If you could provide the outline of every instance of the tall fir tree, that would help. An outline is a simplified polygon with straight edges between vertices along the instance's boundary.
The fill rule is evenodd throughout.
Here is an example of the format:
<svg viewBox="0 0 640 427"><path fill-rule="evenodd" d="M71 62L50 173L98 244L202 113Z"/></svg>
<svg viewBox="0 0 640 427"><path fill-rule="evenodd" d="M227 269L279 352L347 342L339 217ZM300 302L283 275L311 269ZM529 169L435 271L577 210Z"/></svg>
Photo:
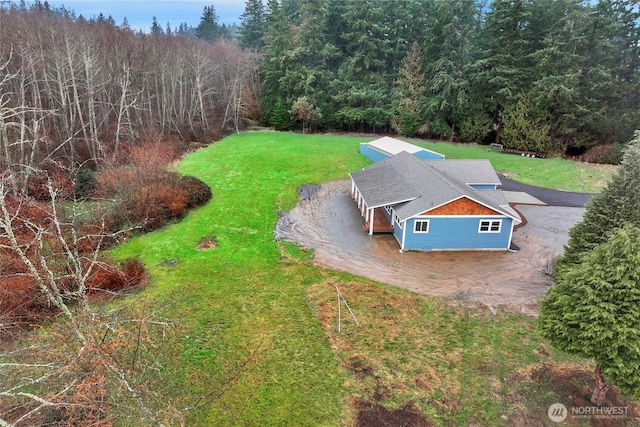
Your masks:
<svg viewBox="0 0 640 427"><path fill-rule="evenodd" d="M414 42L404 59L402 60L395 86L394 96L395 100L395 113L392 119L392 127L401 135L413 136L417 133L423 114L421 107L421 100L425 98L428 88L428 84L424 69L424 54L418 42Z"/></svg>
<svg viewBox="0 0 640 427"><path fill-rule="evenodd" d="M542 41L541 47L530 55L536 66L536 78L529 93L539 116L544 116L548 121L550 142L563 146L563 151L567 151L570 144L584 140L579 134L581 115L588 114L587 110L579 107L583 101L581 94L578 90L582 76L582 66L587 60L584 35L588 24L588 8L581 4L582 0L556 0L544 5L547 11L547 17L552 20L549 30Z"/></svg>
<svg viewBox="0 0 640 427"><path fill-rule="evenodd" d="M594 374L595 384L590 402L597 406L604 405L610 381L625 392L640 398L640 230L637 226L627 225L612 232L577 264L573 264L556 280L556 284L550 288L542 302L539 323L541 334L552 342L553 346L566 352L593 360L596 365Z"/></svg>
<svg viewBox="0 0 640 427"><path fill-rule="evenodd" d="M155 16L153 16L151 30L150 29L151 34L156 36L160 36L164 35L164 31L157 21L157 20Z"/></svg>
<svg viewBox="0 0 640 427"><path fill-rule="evenodd" d="M463 119L472 107L470 94L471 90L469 78L467 71L472 58L474 36L479 30L479 22L476 15L476 2L472 0L438 0L433 3L433 7L430 24L427 31L428 78L430 82L430 93L423 102L429 124L430 132L433 136L454 138L456 130L456 124Z"/></svg>
<svg viewBox="0 0 640 427"><path fill-rule="evenodd" d="M293 88L293 94L294 98L304 97L312 104L321 110L328 104L326 88L331 80L329 76L325 59L327 42L325 33L326 13L325 0L307 0L301 7L299 24L295 29L294 45L290 57L295 66L290 67L286 80L290 82L289 86Z"/></svg>
<svg viewBox="0 0 640 427"><path fill-rule="evenodd" d="M269 0L265 38L266 43L263 51L262 84L262 92L261 97L264 109L263 120L266 124L274 125L279 130L289 129L294 123L292 119L286 120L284 119L290 109L292 104L295 99L292 94L294 89L284 85L289 67L296 64L289 64L286 58L290 53L293 47L293 38L292 25L286 16L286 12L278 0Z"/></svg>
<svg viewBox="0 0 640 427"><path fill-rule="evenodd" d="M240 18L242 22L240 29L239 41L241 46L245 48L252 47L252 48L261 49L264 45L264 38L266 27L266 12L264 4L262 0L247 0L245 4L245 9Z"/></svg>
<svg viewBox="0 0 640 427"><path fill-rule="evenodd" d="M532 105L531 96L523 95L514 105L510 105L506 107L503 113L503 124L502 141L505 147L514 149L534 151L538 153L549 154L554 152L559 148L549 136L549 131L550 127L545 117L540 117Z"/></svg>
<svg viewBox="0 0 640 427"><path fill-rule="evenodd" d="M391 92L394 76L391 65L388 60L389 56L388 43L388 28L385 24L386 15L383 0L346 0L343 10L343 18L345 25L341 46L343 50L344 58L339 67L336 80L331 87L334 99L341 107L335 114L336 121L349 128L361 131L368 130L375 131L387 126L392 115Z"/></svg>
<svg viewBox="0 0 640 427"><path fill-rule="evenodd" d="M502 113L505 107L515 104L523 90L529 87L533 77L529 56L530 52L529 41L525 36L530 14L526 0L493 0L479 39L479 57L472 66L473 86L481 93L481 97L485 102L485 107L493 117L496 131L495 142L500 142L502 126Z"/></svg>
<svg viewBox="0 0 640 427"><path fill-rule="evenodd" d="M635 139L631 141L631 145L626 149L620 169L607 186L602 192L594 196L587 206L583 219L569 230L569 240L564 253L558 262L558 274L562 274L564 266L580 263L583 257L600 244L607 240L614 230L627 224L634 225L640 227L640 164L640 132L636 132Z"/></svg>
<svg viewBox="0 0 640 427"><path fill-rule="evenodd" d="M205 6L199 24L196 28L196 38L211 42L215 41L224 35L224 32L218 22L218 16L213 5Z"/></svg>

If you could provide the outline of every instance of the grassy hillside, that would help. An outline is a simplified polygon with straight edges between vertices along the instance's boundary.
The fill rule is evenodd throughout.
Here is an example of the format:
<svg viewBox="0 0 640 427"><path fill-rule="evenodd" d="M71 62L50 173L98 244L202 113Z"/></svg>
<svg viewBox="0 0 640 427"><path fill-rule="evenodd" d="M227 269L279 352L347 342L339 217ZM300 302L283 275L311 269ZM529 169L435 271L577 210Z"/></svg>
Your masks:
<svg viewBox="0 0 640 427"><path fill-rule="evenodd" d="M424 416L437 425L501 425L517 411L509 394L509 379L521 370L552 357L538 338L531 318L506 314L494 316L477 309L451 308L445 301L417 295L348 275L320 269L310 264L311 253L273 240L273 233L279 212L288 210L296 203L298 186L348 177L347 173L369 164L356 150L363 138L259 132L233 136L186 157L177 167L180 172L197 176L212 188L213 200L179 223L135 239L113 251L114 258L141 257L153 277L149 288L132 298L151 301L167 317L178 321L179 334L166 340L161 360L169 391L166 400L185 407L205 397L187 421L190 426L273 426L280 425L325 426L352 424L377 405ZM363 326L348 323L340 336L335 330L335 284L343 288ZM505 166L522 177L536 160L507 156ZM217 244L207 250L197 250L198 242L207 237ZM565 174L575 166L562 166Z"/></svg>

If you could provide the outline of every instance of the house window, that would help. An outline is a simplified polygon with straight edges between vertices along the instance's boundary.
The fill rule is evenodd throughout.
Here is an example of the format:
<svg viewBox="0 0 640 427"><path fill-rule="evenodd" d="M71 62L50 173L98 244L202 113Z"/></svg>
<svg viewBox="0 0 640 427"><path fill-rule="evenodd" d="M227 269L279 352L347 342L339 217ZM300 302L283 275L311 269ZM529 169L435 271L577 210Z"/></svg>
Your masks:
<svg viewBox="0 0 640 427"><path fill-rule="evenodd" d="M502 220L482 220L480 221L479 232L482 233L498 233L502 230L501 229Z"/></svg>
<svg viewBox="0 0 640 427"><path fill-rule="evenodd" d="M414 224L414 232L417 233L428 233L429 231L429 220L416 220Z"/></svg>

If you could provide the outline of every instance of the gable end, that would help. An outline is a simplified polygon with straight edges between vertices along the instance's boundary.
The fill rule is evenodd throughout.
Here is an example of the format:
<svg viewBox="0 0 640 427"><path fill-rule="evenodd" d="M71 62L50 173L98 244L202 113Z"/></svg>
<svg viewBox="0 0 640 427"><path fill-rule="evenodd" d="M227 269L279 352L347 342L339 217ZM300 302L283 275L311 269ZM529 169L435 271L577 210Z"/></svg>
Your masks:
<svg viewBox="0 0 640 427"><path fill-rule="evenodd" d="M476 215L505 215L501 213L466 197L462 197L445 204L424 212L420 215L438 216L436 215L467 215L471 216Z"/></svg>

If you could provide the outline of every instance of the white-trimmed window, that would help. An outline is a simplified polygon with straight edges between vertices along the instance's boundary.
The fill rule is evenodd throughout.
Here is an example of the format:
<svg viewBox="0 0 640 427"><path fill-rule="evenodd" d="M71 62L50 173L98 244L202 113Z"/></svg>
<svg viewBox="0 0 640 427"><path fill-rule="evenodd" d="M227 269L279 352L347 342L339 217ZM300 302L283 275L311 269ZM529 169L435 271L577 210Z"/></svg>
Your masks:
<svg viewBox="0 0 640 427"><path fill-rule="evenodd" d="M501 230L502 220L481 220L479 226L479 233L500 233Z"/></svg>
<svg viewBox="0 0 640 427"><path fill-rule="evenodd" d="M414 225L414 232L417 233L428 233L429 231L429 220L415 220Z"/></svg>

